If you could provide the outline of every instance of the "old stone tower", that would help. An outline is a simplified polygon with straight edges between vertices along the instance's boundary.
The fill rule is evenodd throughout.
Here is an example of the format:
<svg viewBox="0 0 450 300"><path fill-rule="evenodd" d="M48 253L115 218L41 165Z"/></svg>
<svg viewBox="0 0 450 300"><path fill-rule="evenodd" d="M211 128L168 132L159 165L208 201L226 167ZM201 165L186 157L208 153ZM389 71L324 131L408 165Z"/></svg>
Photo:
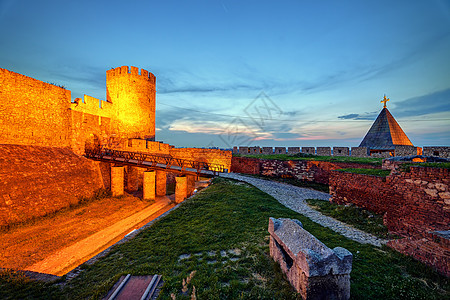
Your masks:
<svg viewBox="0 0 450 300"><path fill-rule="evenodd" d="M108 70L106 73L107 102L112 103L114 108L114 116L110 116L117 121L114 130L122 136L126 136L129 138L138 138L150 140L155 140L155 104L156 106L155 96L156 92L155 87L156 79L153 74L142 68L140 73L137 67L122 66L114 69Z"/></svg>

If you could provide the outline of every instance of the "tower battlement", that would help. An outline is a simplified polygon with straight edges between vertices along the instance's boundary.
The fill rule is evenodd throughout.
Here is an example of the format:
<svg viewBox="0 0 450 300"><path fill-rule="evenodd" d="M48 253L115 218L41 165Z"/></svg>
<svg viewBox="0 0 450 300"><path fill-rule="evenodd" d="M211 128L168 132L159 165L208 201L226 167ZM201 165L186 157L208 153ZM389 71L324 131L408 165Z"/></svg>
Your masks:
<svg viewBox="0 0 450 300"><path fill-rule="evenodd" d="M155 75L150 72L141 68L139 72L139 68L132 66L122 66L120 67L114 68L109 70L108 69L106 73L107 77L107 80L114 77L133 75L136 76L140 76L154 84L156 83L156 79Z"/></svg>

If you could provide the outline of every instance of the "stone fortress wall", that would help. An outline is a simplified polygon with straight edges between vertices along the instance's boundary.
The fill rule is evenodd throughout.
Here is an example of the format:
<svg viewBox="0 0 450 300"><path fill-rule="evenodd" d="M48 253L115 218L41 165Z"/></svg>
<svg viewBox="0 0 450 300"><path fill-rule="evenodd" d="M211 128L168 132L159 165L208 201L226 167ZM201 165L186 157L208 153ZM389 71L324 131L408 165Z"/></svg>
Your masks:
<svg viewBox="0 0 450 300"><path fill-rule="evenodd" d="M378 157L387 158L391 157L390 152L374 153L370 154L368 147L286 147L261 147L257 146L251 147L239 147L235 146L233 149L233 154L249 155L266 154L264 155L281 154L289 154L291 155L300 153L324 156L335 156ZM396 146L392 154L392 156L404 156L417 155L434 156L446 158L450 158L450 147L442 146L426 146L422 148L414 146Z"/></svg>
<svg viewBox="0 0 450 300"><path fill-rule="evenodd" d="M84 94L83 99L77 98L72 103L70 90L4 69L0 68L0 167L0 180L3 184L0 188L0 227L47 214L76 203L82 197L90 197L98 188L109 188L111 181L109 163L96 163L81 156L86 149L103 146L121 150L168 155L178 158L221 164L228 170L231 166L231 152L212 149L181 148L155 141L156 78L151 72L134 67L124 66L106 71L106 102ZM124 181L128 192L137 189L138 175L146 169L127 167Z"/></svg>
<svg viewBox="0 0 450 300"><path fill-rule="evenodd" d="M70 147L77 155L82 155L86 147L106 146L111 148L132 151L172 155L177 158L196 160L222 164L230 170L231 160L231 152L212 149L178 148L155 141L156 76L146 70L133 67L123 66L106 71L106 101L86 95L82 99L78 98L71 102L71 91L64 88L50 84L4 69L0 69L0 144L10 144L58 147Z"/></svg>
<svg viewBox="0 0 450 300"><path fill-rule="evenodd" d="M69 90L0 68L0 144L34 145L41 146L64 147L70 147L71 143L71 118L70 111L71 93Z"/></svg>

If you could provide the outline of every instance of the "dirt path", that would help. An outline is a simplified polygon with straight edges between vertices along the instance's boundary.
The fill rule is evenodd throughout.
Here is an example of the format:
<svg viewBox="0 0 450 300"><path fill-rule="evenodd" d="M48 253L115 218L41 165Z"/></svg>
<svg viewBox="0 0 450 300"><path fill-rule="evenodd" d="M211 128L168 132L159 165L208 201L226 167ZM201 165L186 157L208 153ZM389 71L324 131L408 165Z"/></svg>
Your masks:
<svg viewBox="0 0 450 300"><path fill-rule="evenodd" d="M168 197L159 197L155 203L148 202L131 196L120 198L106 198L72 209L58 213L51 217L44 218L33 223L22 225L0 234L0 268L8 268L20 270L28 270L57 275L61 275L110 246L136 227L140 227L171 208L174 205L168 205L170 201Z"/></svg>
<svg viewBox="0 0 450 300"><path fill-rule="evenodd" d="M166 198L162 198L155 203L139 212L108 227L70 246L58 251L45 259L26 268L25 270L61 276L87 260L91 257L99 253L122 238L131 231L140 223L145 220L149 221L159 216L170 208L170 201Z"/></svg>

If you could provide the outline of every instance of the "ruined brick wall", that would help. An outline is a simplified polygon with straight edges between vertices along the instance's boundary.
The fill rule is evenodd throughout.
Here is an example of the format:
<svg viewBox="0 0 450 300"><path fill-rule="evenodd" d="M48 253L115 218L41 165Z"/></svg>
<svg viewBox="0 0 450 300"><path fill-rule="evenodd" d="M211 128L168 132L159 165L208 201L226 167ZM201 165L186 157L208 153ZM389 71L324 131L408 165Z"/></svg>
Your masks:
<svg viewBox="0 0 450 300"><path fill-rule="evenodd" d="M437 271L446 276L450 277L449 255L450 251L450 243L449 239L436 232L430 232L425 234L399 239L395 239L388 242L387 245L397 251L410 256L430 266L434 267Z"/></svg>
<svg viewBox="0 0 450 300"><path fill-rule="evenodd" d="M232 157L231 162L231 172L237 173L250 174L260 174L260 159L243 157Z"/></svg>
<svg viewBox="0 0 450 300"><path fill-rule="evenodd" d="M74 154L69 148L63 148L19 145L0 145L0 226L5 226L14 223L45 215L77 203L81 197L90 197L95 190L104 187L99 164Z"/></svg>
<svg viewBox="0 0 450 300"><path fill-rule="evenodd" d="M69 110L71 98L71 92L63 88L50 84L16 73L0 68L0 144L9 144L32 145L64 147L70 146L71 140L71 127Z"/></svg>
<svg viewBox="0 0 450 300"><path fill-rule="evenodd" d="M169 153L172 157L177 158L196 161L212 163L213 164L218 164L222 165L230 172L231 166L232 155L231 151L227 151L216 149L189 148L170 148Z"/></svg>
<svg viewBox="0 0 450 300"><path fill-rule="evenodd" d="M332 170L347 168L381 168L378 166L368 165L356 163L341 163L317 161L295 160L287 161L277 160L261 159L242 157L233 157L231 171L236 173L255 174L273 177L290 177L302 180L313 181L319 183L328 184L330 175Z"/></svg>
<svg viewBox="0 0 450 300"><path fill-rule="evenodd" d="M389 230L406 235L412 235L437 230L448 230L450 222L450 174L449 169L421 167L411 167L411 172L404 172L392 174L385 178L375 176L338 172L331 172L330 181L330 193L332 197L332 202L343 204L352 203L381 214L385 213L385 222Z"/></svg>

